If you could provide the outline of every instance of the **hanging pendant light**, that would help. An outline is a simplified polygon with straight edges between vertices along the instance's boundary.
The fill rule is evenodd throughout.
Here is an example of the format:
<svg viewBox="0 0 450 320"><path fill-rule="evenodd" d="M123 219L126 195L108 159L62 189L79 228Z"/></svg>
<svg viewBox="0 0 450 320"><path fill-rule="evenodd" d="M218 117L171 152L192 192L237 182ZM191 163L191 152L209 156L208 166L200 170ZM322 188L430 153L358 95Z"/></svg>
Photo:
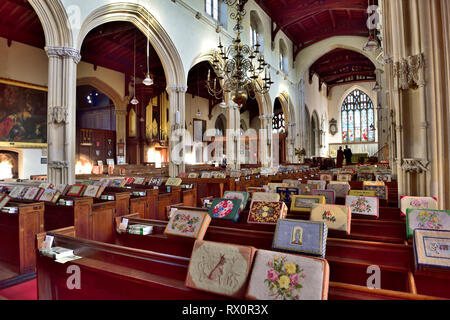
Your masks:
<svg viewBox="0 0 450 320"><path fill-rule="evenodd" d="M377 41L376 42L372 34L371 33L368 40L365 44L363 48L364 51L369 51L371 52L377 50L379 47L379 45Z"/></svg>
<svg viewBox="0 0 450 320"><path fill-rule="evenodd" d="M143 84L147 86L150 86L154 84L154 82L150 75L149 66L149 57L150 45L149 34L147 34L147 69L146 78L143 80Z"/></svg>
<svg viewBox="0 0 450 320"><path fill-rule="evenodd" d="M380 92L382 89L379 83L378 82L377 80L373 89L373 91Z"/></svg>
<svg viewBox="0 0 450 320"><path fill-rule="evenodd" d="M136 97L136 34L135 32L134 39L134 84L133 82L134 88L134 96L130 103L133 105L136 105L140 103Z"/></svg>
<svg viewBox="0 0 450 320"><path fill-rule="evenodd" d="M368 40L365 44L363 48L364 51L367 51L372 52L378 49L379 49L379 45L378 40L377 42L373 33L372 34L370 28L369 30L369 36ZM368 0L368 5L370 9L371 5L370 0ZM369 18L370 20L370 17Z"/></svg>

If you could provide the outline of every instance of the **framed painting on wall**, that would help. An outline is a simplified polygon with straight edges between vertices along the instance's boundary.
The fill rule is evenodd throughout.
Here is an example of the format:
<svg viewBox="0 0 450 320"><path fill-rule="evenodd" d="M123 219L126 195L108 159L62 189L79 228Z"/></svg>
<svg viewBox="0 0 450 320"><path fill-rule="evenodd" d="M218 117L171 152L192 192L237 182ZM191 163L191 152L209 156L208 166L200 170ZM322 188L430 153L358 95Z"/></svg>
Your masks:
<svg viewBox="0 0 450 320"><path fill-rule="evenodd" d="M32 147L41 148L47 146L47 89L46 87L0 78L0 146Z"/></svg>

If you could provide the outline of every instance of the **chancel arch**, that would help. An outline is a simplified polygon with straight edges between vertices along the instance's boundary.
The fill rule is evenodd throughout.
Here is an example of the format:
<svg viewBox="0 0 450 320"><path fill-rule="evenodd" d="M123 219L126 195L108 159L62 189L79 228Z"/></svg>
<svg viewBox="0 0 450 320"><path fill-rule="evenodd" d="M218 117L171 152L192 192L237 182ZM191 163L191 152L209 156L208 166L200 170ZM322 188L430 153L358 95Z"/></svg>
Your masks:
<svg viewBox="0 0 450 320"><path fill-rule="evenodd" d="M80 29L76 43L77 48L81 48L86 36L90 31L103 24L110 22L128 22L133 24L145 37L149 39L151 46L156 53L159 60L162 65L162 69L165 80L167 95L165 97L163 90L159 90L158 104L163 104L167 103L167 119L167 127L161 130L168 138L168 148L164 145L160 144L162 162L169 162L169 172L171 176L175 176L185 169L185 151L182 147L180 150L175 151L178 141L184 142L185 137L182 129L185 122L185 105L186 77L183 64L177 48L167 33L162 26L146 7L135 3L121 2L123 3L112 3L101 7L93 11L83 22ZM136 156L127 155L128 160L136 163L140 163L148 161L148 156L147 147L143 147L141 142L141 145L134 145L132 150L126 149ZM138 113L138 123L144 117ZM169 160L169 153L172 149L174 151L171 155ZM145 101L146 105L149 101Z"/></svg>

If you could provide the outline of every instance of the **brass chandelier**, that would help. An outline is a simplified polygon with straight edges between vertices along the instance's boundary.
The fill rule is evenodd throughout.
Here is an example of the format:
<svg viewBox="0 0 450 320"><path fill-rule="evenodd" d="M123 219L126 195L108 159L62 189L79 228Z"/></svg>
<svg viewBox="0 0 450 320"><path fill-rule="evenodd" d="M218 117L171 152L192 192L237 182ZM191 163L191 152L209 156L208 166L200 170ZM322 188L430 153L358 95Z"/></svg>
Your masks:
<svg viewBox="0 0 450 320"><path fill-rule="evenodd" d="M248 97L254 99L257 93L263 95L268 93L272 84L270 72L268 70L268 65L259 49L260 45L258 41L253 48L242 43L241 36L243 29L242 21L246 14L245 5L249 0L224 0L223 2L234 10L229 16L237 22L233 30L236 32L236 37L228 48L224 47L220 39L218 49L220 50L214 54L213 67L218 77L211 80L210 72L208 73L207 86L210 95L222 100L221 106L226 107L224 100L224 94L231 94L231 100L237 104L240 108L247 101ZM216 82L219 78L219 83Z"/></svg>

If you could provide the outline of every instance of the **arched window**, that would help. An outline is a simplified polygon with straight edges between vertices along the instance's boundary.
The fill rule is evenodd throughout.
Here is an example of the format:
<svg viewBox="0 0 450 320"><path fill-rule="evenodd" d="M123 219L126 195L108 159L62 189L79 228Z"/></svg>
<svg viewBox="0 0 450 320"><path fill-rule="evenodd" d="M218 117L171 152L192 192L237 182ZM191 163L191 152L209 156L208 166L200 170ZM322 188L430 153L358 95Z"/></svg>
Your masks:
<svg viewBox="0 0 450 320"><path fill-rule="evenodd" d="M256 11L252 10L250 13L250 17L251 45L253 48L258 44L260 45L259 50L260 52L264 52L264 43L263 30L262 23Z"/></svg>
<svg viewBox="0 0 450 320"><path fill-rule="evenodd" d="M282 106L280 101L277 97L275 100L274 107L274 113L272 129L273 127L273 133L284 133L286 132L285 127L285 117Z"/></svg>
<svg viewBox="0 0 450 320"><path fill-rule="evenodd" d="M284 113L280 113L276 115L275 115L273 119L273 132L276 133L284 133L285 131L285 120Z"/></svg>
<svg viewBox="0 0 450 320"><path fill-rule="evenodd" d="M205 0L205 10L207 14L217 21L219 20L219 0Z"/></svg>
<svg viewBox="0 0 450 320"><path fill-rule="evenodd" d="M280 39L279 46L279 67L282 72L288 73L289 71L289 66L287 52L287 47L283 39Z"/></svg>
<svg viewBox="0 0 450 320"><path fill-rule="evenodd" d="M215 126L215 135L220 137L224 136L226 128L226 120L223 114L222 114L216 119Z"/></svg>
<svg viewBox="0 0 450 320"><path fill-rule="evenodd" d="M363 92L357 89L356 89L347 96L343 103L341 111L342 119L342 131L343 143L348 142L375 142L375 122L374 105L370 98Z"/></svg>

